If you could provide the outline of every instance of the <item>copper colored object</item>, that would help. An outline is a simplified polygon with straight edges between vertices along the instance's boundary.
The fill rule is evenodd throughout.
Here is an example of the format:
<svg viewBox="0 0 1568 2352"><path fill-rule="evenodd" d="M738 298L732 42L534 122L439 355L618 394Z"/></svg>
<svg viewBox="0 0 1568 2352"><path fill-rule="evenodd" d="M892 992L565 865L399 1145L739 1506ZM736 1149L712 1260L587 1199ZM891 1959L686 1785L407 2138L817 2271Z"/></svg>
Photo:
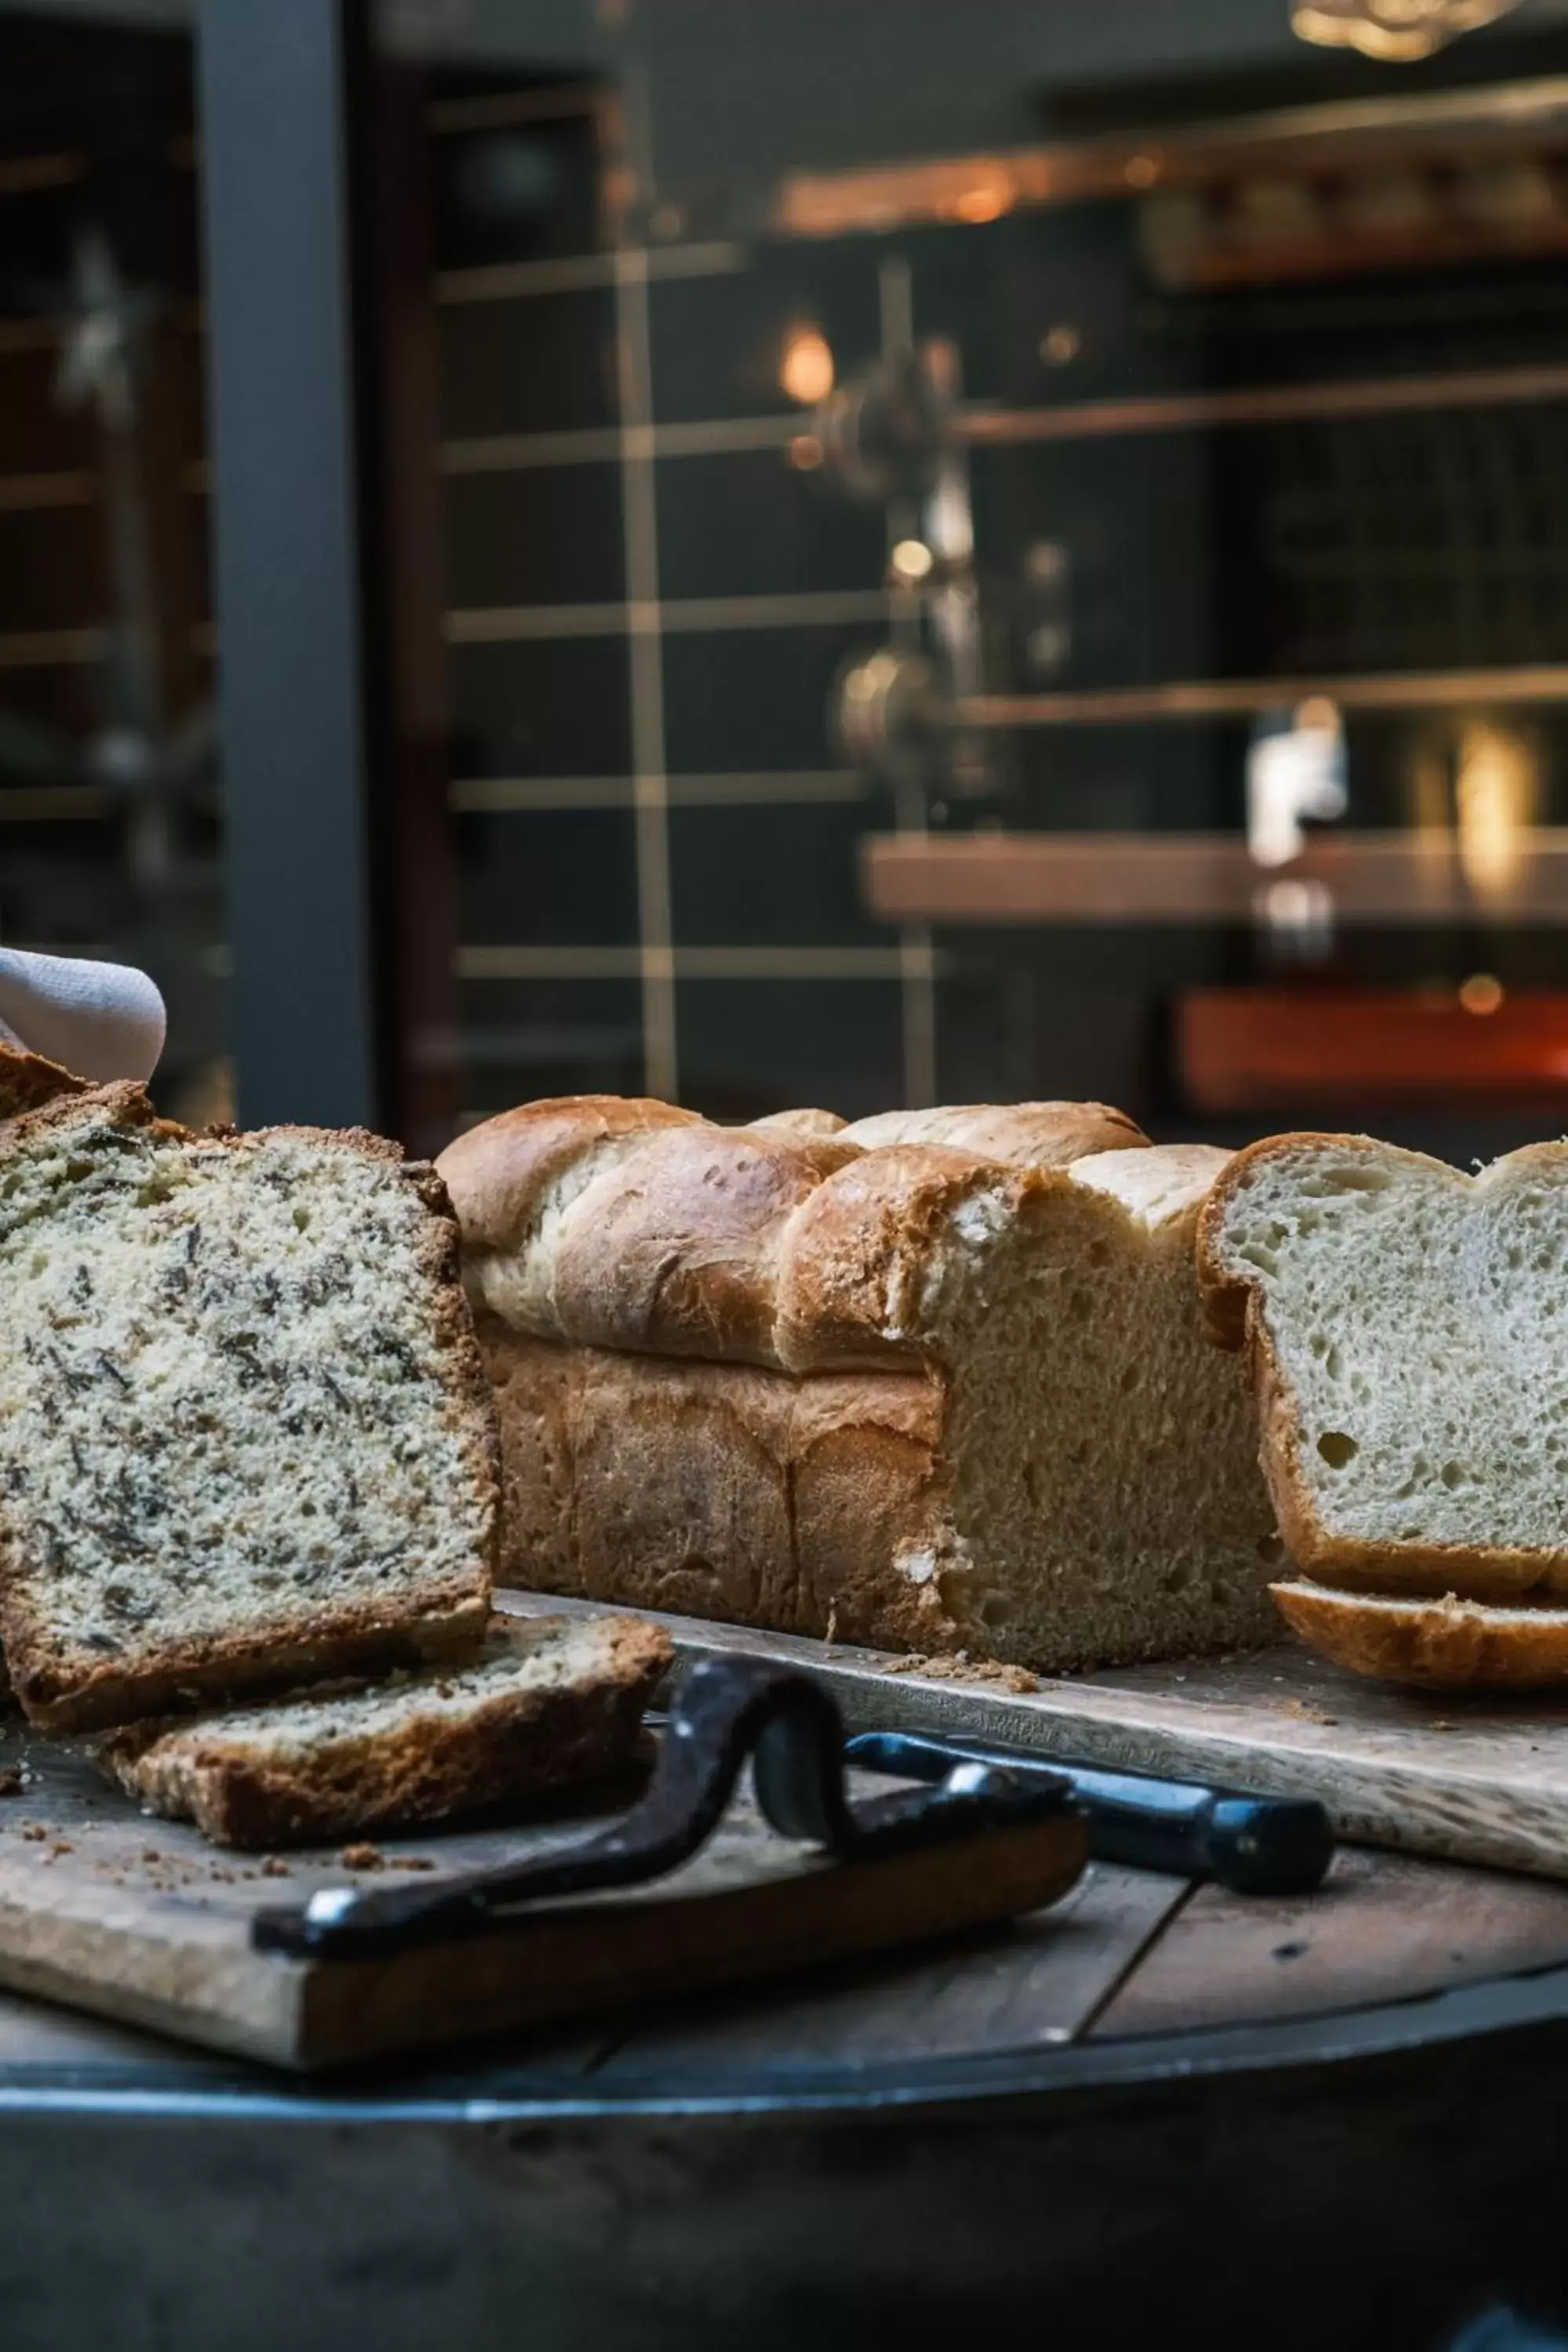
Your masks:
<svg viewBox="0 0 1568 2352"><path fill-rule="evenodd" d="M1496 994L1467 984L1466 990L1382 990L1350 987L1194 989L1181 995L1176 1011L1176 1059L1186 1098L1194 1109L1219 1114L1282 1110L1310 1104L1439 1098L1447 1104L1542 1100L1568 1094L1568 992L1507 992L1495 985ZM1467 998L1489 1010L1468 1010Z"/></svg>

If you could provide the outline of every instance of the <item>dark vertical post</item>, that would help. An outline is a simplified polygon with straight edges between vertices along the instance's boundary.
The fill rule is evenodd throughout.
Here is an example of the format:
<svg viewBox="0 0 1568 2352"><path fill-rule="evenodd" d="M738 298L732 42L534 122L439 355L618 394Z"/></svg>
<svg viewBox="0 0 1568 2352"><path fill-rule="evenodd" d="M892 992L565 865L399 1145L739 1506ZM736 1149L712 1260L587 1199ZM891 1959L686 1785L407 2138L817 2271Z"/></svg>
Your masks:
<svg viewBox="0 0 1568 2352"><path fill-rule="evenodd" d="M358 0L199 0L198 59L213 465L213 503L236 1060L241 1119L376 1124L381 1106L367 789L370 766L360 476L354 368L356 310L351 122L366 32Z"/></svg>

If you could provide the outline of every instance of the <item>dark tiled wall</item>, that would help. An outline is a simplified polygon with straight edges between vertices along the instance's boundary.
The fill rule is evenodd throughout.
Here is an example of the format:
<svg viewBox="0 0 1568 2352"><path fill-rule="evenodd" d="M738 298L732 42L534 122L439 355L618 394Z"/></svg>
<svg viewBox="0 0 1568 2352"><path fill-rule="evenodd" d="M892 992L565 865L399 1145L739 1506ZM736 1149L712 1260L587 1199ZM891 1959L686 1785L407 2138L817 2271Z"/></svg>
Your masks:
<svg viewBox="0 0 1568 2352"><path fill-rule="evenodd" d="M790 458L786 439L812 420L780 390L779 358L791 326L809 321L827 338L842 381L878 352L884 264L908 265L916 333L956 341L967 400L1027 409L1545 359L1559 352L1567 302L1556 266L1528 262L1368 283L1172 294L1150 275L1135 205L1116 202L889 236L650 251L646 298L647 415L620 415L618 350L639 310L600 250L564 285L559 234L518 247L518 282L485 288L461 271L509 257L445 229L443 296L454 778L518 788L459 821L464 947L518 951L509 976L465 983L469 1110L624 1066L639 1084L637 967L651 915L667 906L680 1092L730 1117L799 1099L865 1110L907 1095L923 949L867 914L858 882L860 841L895 821L890 791L847 773L827 716L845 662L882 642L887 517ZM1373 416L1120 431L973 451L970 463L989 687L1014 694L1561 657L1568 640L1568 462L1563 405L1539 401L1393 420ZM1165 1058L1165 1000L1185 982L1257 976L1257 949L1239 933L946 934L936 943L934 1089L940 1099L1087 1091L1179 1119ZM1157 831L1240 824L1247 719L1053 725L995 737L977 796L933 791L933 824ZM1351 718L1352 823L1391 824L1409 817L1415 719ZM1530 958L1529 944L1431 937L1342 942L1343 977L1384 967L1410 978ZM627 548L651 510L661 626L646 653L639 734L630 673ZM479 436L607 434L518 470L464 471ZM462 643L484 612L563 605L558 635ZM1042 547L1065 564L1066 634L1041 632L1034 587ZM635 432L655 427L715 426L713 448L647 457ZM823 616L810 598L864 595L865 617ZM799 606L727 614L725 600L795 599ZM757 446L723 446L750 420Z"/></svg>

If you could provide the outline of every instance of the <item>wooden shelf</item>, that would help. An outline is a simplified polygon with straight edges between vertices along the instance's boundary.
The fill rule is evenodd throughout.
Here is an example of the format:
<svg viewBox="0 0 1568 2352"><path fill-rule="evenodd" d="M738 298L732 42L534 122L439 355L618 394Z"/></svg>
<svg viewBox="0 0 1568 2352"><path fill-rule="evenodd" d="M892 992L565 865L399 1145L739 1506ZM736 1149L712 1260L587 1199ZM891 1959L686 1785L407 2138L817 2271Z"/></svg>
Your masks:
<svg viewBox="0 0 1568 2352"><path fill-rule="evenodd" d="M1238 837L1221 834L991 833L954 836L912 834L869 836L863 845L863 882L872 913L889 921L970 925L1251 922L1269 913L1268 894L1289 883L1321 886L1328 894L1316 909L1342 926L1420 925L1458 920L1503 926L1568 924L1568 827L1524 832L1510 870L1479 887L1465 871L1451 837L1373 831L1320 838L1301 857L1280 868L1260 868ZM1288 918L1289 898L1272 911Z"/></svg>

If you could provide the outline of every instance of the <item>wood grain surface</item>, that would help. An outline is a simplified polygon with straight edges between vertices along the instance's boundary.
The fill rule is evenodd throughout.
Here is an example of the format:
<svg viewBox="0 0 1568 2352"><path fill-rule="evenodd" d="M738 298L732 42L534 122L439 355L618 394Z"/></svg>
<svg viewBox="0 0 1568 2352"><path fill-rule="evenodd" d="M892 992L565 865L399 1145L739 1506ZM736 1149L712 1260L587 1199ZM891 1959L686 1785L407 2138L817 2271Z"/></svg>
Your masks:
<svg viewBox="0 0 1568 2352"><path fill-rule="evenodd" d="M1342 1672L1295 1645L1223 1659L1198 1659L1052 1680L1042 1677L1032 1691L931 1669L916 1673L875 1652L683 1618L661 1617L684 1656L742 1650L799 1666L833 1693L850 1730L898 1728L983 1736L1075 1760L1222 1783L1256 1792L1316 1796L1329 1807L1342 1840L1553 1877L1568 1877L1568 1697L1405 1694ZM500 1605L527 1613L596 1605L507 1593Z"/></svg>
<svg viewBox="0 0 1568 2352"><path fill-rule="evenodd" d="M1092 2032L1100 2040L1270 2021L1404 2000L1496 1976L1558 1964L1568 1957L1568 1888L1534 1879L1348 1848L1341 1849L1324 1887L1308 1899L1237 1895L1211 1884L1198 1887L1093 2021Z"/></svg>
<svg viewBox="0 0 1568 2352"><path fill-rule="evenodd" d="M637 2031L595 2065L595 2079L610 2087L653 2074L774 2080L805 2068L920 2061L1067 2045L1083 2033L1189 1896L1185 1881L1095 1864L1061 1903L983 1941L973 1939L933 1954L900 1956L817 1979L678 2008Z"/></svg>
<svg viewBox="0 0 1568 2352"><path fill-rule="evenodd" d="M395 1881L397 1872L418 1872L421 1884L531 1856L588 1833L594 1816L503 1824L286 1857L224 1854L185 1825L152 1820L100 1780L85 1750L28 1734L14 1722L0 1742L0 1770L19 1783L0 1811L0 1984L247 2058L302 2068L335 2065L490 2037L768 1975L796 1975L826 1961L923 1943L1040 1910L1072 1885L1083 1867L1083 1830L1074 1815L997 1832L986 1838L841 1867L778 1837L743 1800L688 1865L647 1889L534 1908L498 1932L363 1960L301 1961L252 1948L251 1922L258 1908L305 1901L317 1887Z"/></svg>
<svg viewBox="0 0 1568 2352"><path fill-rule="evenodd" d="M612 2095L648 2080L777 2084L805 2072L890 2066L1330 2013L1568 1961L1568 1889L1541 1877L1346 1846L1322 1891L1308 1898L1248 1898L1145 1873L1095 1865L1060 1902L995 1933L788 1974L793 1955L778 1950L771 1980L676 1997L677 1963L644 2000L627 1979L617 2000L594 1989L595 2022L561 2030L517 1997L510 1961L485 1983L424 1982L367 2002L345 1977L328 2014L305 2018L292 1966L248 1953L248 1918L258 1905L300 1898L319 1884L390 1884L412 1862L463 1870L585 1832L591 1812L527 1828L469 1827L433 1839L381 1841L382 1870L354 1874L331 1853L265 1858L218 1854L187 1829L142 1817L74 1751L40 1741L13 1720L0 1737L0 1765L31 1777L0 1805L0 2082L225 2078L217 2051L308 2059L345 2035L362 2048L417 2048L405 2017L424 2017L426 2042L450 2030L453 2007L495 2061L564 2088L593 2080ZM766 1649L826 1677L855 1725L945 1724L1057 1750L1157 1757L1145 1743L1152 1717L1170 1765L1197 1766L1189 1716L1233 1777L1258 1785L1334 1787L1349 1772L1361 1822L1377 1819L1367 1788L1383 1753L1403 1754L1388 1804L1418 1801L1417 1836L1498 1839L1525 1774L1536 1772L1531 1839L1553 1839L1567 1727L1541 1710L1440 1708L1352 1685L1293 1653L1055 1684L1036 1694L889 1672L863 1654L674 1621L687 1650ZM741 1817L705 1866L718 1874L784 1859L753 1817ZM1310 1780L1264 1779L1269 1759ZM173 2031L208 2045L176 2047L162 2037ZM571 1607L521 1596L521 1611Z"/></svg>

